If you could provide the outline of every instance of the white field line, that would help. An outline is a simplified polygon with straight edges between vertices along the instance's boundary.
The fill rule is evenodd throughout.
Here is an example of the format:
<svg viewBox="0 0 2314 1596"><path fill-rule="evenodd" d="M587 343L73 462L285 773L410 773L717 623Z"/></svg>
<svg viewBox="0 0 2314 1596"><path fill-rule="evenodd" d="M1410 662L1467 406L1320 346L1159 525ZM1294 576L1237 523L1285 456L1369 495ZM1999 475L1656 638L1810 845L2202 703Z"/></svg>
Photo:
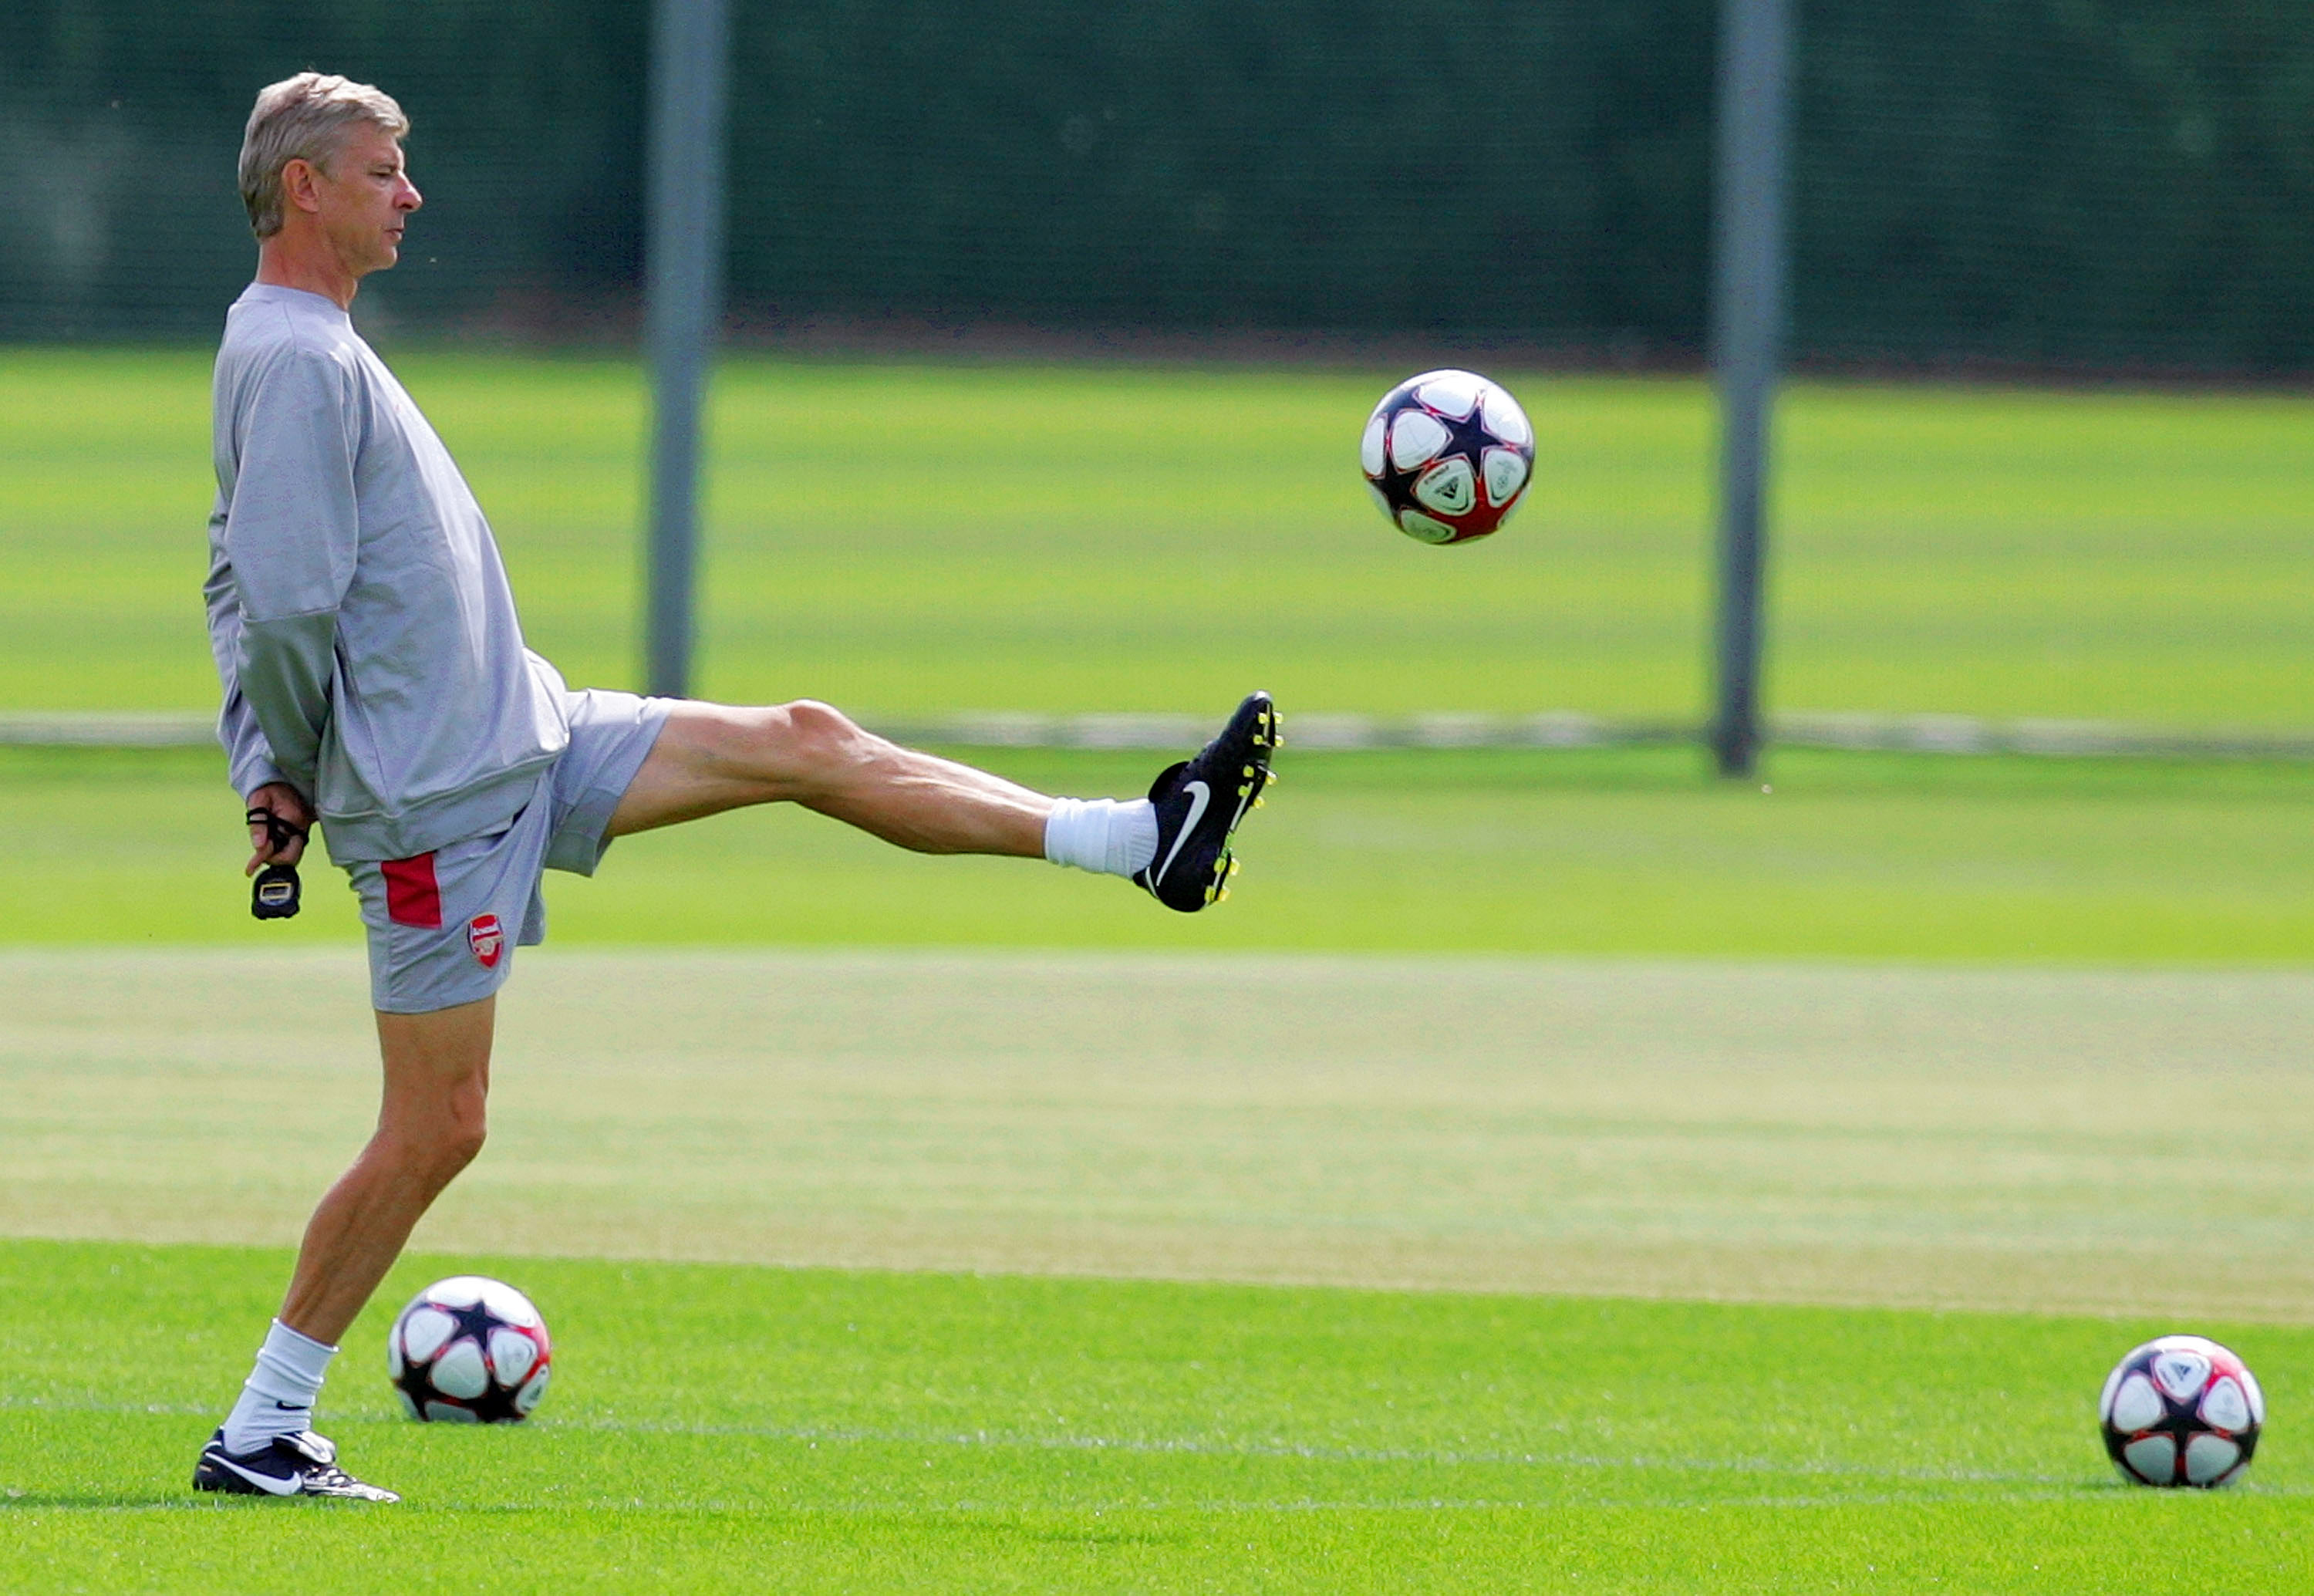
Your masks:
<svg viewBox="0 0 2314 1596"><path fill-rule="evenodd" d="M594 1419L533 1419L535 1428L590 1433L755 1438L789 1443L1088 1451L1285 1459L1336 1463L1508 1468L1597 1473L1642 1471L1880 1481L1896 1488L1865 1494L1722 1495L1581 1503L1586 1507L1712 1505L1786 1508L1915 1504L1989 1499L1981 1486L1993 1486L1992 1500L2044 1502L2107 1496L2111 1480L2029 1472L1909 1468L1747 1459L1434 1451L1416 1449L1330 1448L1287 1443L1026 1435L984 1431L935 1432ZM1267 1501L1117 1501L1082 1504L1096 1511L1301 1512L1462 1511L1528 1510L1570 1505L1567 1499L1545 1495L1532 1498L1421 1498ZM121 1404L0 1394L0 1410L210 1418L215 1408L178 1404ZM798 1509L803 1512L929 1512L980 1511L1009 1504L964 1501L941 1504L868 1504ZM676 1505L678 1512L760 1512L760 1504L696 1502ZM332 1429L405 1423L398 1416L341 1415L331 1419ZM2314 1497L2314 1486L2260 1484L2251 1488L2257 1496ZM9 1489L4 1496L23 1500L32 1494Z"/></svg>
<svg viewBox="0 0 2314 1596"><path fill-rule="evenodd" d="M2314 760L2314 733L2158 727L2108 721L2028 719L1997 720L1958 715L1894 715L1840 711L1797 711L1769 718L1769 741L1795 747L1964 754L2019 754L2054 756L2133 756ZM1523 715L1438 712L1392 717L1343 713L1290 714L1290 744L1299 751L1361 751L1398 748L1574 748L1697 743L1703 732L1692 724L1550 711ZM1046 714L1025 711L985 711L916 717L865 717L870 728L903 743L971 747L1158 750L1195 747L1211 733L1211 717L1157 713ZM155 748L214 745L214 717L195 711L111 712L0 711L0 746Z"/></svg>
<svg viewBox="0 0 2314 1596"><path fill-rule="evenodd" d="M1897 1467L1736 1457L1688 1457L1328 1446L1276 1440L1236 1442L1197 1438L1118 1438L1092 1435L1047 1435L989 1430L924 1431L871 1427L721 1424L605 1418L567 1419L540 1416L528 1422L536 1429L590 1433L764 1440L817 1444L1113 1453L1134 1455L1246 1458L1356 1465L1416 1465L1442 1468L1492 1468L1596 1471L1627 1470L1757 1475L1947 1485L2023 1486L2063 1490L2078 1477L2027 1471ZM204 1417L215 1409L180 1404L112 1403L0 1394L0 1410ZM331 1427L407 1423L400 1415L330 1415Z"/></svg>

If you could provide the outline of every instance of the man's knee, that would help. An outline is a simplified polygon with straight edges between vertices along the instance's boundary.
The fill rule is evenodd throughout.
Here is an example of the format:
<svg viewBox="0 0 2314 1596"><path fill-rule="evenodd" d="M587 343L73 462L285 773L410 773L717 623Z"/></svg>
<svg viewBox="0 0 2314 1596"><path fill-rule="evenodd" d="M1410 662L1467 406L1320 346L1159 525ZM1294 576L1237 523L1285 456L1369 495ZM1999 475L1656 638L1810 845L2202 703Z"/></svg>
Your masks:
<svg viewBox="0 0 2314 1596"><path fill-rule="evenodd" d="M490 1057L495 1011L495 999L487 999L422 1014L380 1013L378 1021L384 1079L375 1151L407 1175L437 1190L478 1157L486 1138Z"/></svg>
<svg viewBox="0 0 2314 1596"><path fill-rule="evenodd" d="M382 1149L390 1160L411 1176L438 1190L479 1157L487 1139L487 1093L480 1080L466 1080L433 1091L399 1094L389 1100L380 1124Z"/></svg>
<svg viewBox="0 0 2314 1596"><path fill-rule="evenodd" d="M480 1155L487 1139L486 1117L480 1106L459 1106L445 1114L405 1128L399 1138L402 1160L420 1179L437 1189L450 1182Z"/></svg>
<svg viewBox="0 0 2314 1596"><path fill-rule="evenodd" d="M816 701L801 700L749 713L755 755L773 772L808 789L826 785L870 758L879 741L832 706Z"/></svg>
<svg viewBox="0 0 2314 1596"><path fill-rule="evenodd" d="M469 1107L463 1106L452 1115L440 1137L439 1154L441 1162L452 1176L462 1170L480 1155L487 1140L487 1121L484 1108L478 1103Z"/></svg>

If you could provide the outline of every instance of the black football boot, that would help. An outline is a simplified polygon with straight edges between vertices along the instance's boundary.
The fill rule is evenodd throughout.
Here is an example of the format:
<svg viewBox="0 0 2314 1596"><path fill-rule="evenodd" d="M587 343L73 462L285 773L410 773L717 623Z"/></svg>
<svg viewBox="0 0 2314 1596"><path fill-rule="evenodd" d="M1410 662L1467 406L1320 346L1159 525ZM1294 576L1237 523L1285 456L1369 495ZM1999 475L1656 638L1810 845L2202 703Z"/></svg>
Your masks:
<svg viewBox="0 0 2314 1596"><path fill-rule="evenodd" d="M1158 776L1148 792L1158 823L1157 851L1149 865L1132 877L1170 908L1194 913L1227 896L1227 884L1237 865L1228 843L1234 831L1275 777L1269 761L1281 742L1280 719L1267 692L1257 692L1245 698L1221 733L1191 760L1171 766Z"/></svg>
<svg viewBox="0 0 2314 1596"><path fill-rule="evenodd" d="M334 1443L310 1431L278 1436L264 1446L244 1454L228 1453L221 1427L202 1451L192 1482L196 1491L279 1497L322 1497L391 1503L401 1500L396 1493L360 1482L337 1466Z"/></svg>

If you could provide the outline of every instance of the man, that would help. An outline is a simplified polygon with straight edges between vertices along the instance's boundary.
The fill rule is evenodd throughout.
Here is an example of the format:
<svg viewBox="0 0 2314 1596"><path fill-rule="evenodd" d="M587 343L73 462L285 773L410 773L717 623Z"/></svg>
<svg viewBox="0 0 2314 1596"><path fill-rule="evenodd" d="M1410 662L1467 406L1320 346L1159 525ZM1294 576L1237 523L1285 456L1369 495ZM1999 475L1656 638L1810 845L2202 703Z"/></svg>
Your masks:
<svg viewBox="0 0 2314 1596"><path fill-rule="evenodd" d="M550 664L526 650L490 530L446 451L395 379L353 330L347 313L363 276L392 266L420 197L403 167L403 113L376 88L308 72L263 90L247 127L239 181L261 251L256 281L232 307L215 375L216 499L206 598L224 696L219 731L251 822L251 874L295 867L315 820L362 902L384 1078L377 1132L312 1215L286 1298L238 1401L198 1462L198 1490L396 1501L338 1468L332 1445L312 1432L312 1410L335 1345L397 1257L417 1220L482 1145L495 998L517 947L543 939L542 869L590 874L614 837L757 803L793 801L921 852L1018 855L1130 877L1173 909L1197 911L1225 893L1232 832L1267 783L1278 722L1267 694L1250 695L1215 741L1132 801L1052 799L974 769L889 745L819 702L747 709L568 689Z"/></svg>

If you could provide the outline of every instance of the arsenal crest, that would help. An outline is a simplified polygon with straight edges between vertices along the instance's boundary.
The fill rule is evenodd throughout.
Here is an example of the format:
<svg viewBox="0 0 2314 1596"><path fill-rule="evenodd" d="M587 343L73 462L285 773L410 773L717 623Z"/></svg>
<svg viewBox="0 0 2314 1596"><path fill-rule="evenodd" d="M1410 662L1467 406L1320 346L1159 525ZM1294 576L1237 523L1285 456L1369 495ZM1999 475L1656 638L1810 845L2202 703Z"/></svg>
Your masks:
<svg viewBox="0 0 2314 1596"><path fill-rule="evenodd" d="M473 918L469 925L468 937L470 947L478 962L485 968L494 968L502 956L504 940L500 921L494 913L483 913Z"/></svg>

